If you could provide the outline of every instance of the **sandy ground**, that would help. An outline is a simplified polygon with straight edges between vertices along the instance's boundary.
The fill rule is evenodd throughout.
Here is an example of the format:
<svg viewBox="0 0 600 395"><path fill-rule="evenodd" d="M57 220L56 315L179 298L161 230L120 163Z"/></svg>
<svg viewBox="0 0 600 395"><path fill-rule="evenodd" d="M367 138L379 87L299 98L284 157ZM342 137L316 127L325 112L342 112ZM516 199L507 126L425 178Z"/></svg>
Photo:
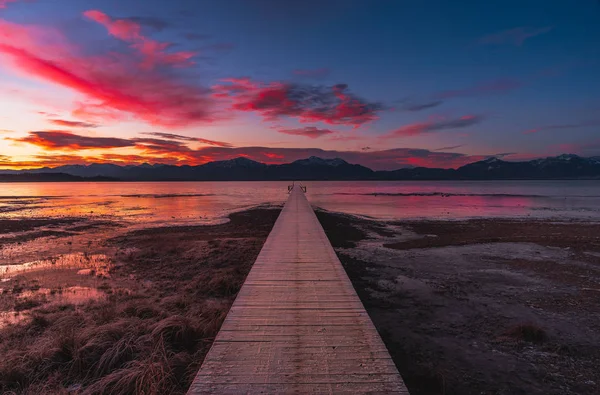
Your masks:
<svg viewBox="0 0 600 395"><path fill-rule="evenodd" d="M600 394L600 235L600 224L497 220L475 220L462 222L434 221L382 223L320 211L318 216L372 319L388 348L412 395L433 394Z"/></svg>

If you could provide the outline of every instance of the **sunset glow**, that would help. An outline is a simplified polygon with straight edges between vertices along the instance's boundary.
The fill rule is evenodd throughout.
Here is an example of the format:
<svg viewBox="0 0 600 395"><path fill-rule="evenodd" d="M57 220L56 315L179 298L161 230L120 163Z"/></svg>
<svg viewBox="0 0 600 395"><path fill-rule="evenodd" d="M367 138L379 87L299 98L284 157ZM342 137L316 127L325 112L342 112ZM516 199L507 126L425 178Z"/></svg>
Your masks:
<svg viewBox="0 0 600 395"><path fill-rule="evenodd" d="M158 163L195 165L242 156L265 163L284 163L314 155L326 158L338 157L376 169L394 169L409 166L456 167L495 155L511 160L549 156L567 152L589 157L600 154L597 132L600 125L600 79L596 72L600 55L588 37L600 35L596 4L589 2L565 14L565 4L548 4L543 11L522 9L523 15L504 16L501 23L495 19L493 7L480 3L467 13L444 2L436 2L434 17L429 6L417 7L408 16L400 3L384 10L368 2L303 3L264 0L251 5L243 1L201 3L180 0L176 6L150 1L143 10L136 5L89 0L70 2L3 0L0 5L0 169L22 169L69 164L109 163L124 164ZM452 18L465 30L448 38L437 18ZM557 45L561 40L571 42L570 46Z"/></svg>

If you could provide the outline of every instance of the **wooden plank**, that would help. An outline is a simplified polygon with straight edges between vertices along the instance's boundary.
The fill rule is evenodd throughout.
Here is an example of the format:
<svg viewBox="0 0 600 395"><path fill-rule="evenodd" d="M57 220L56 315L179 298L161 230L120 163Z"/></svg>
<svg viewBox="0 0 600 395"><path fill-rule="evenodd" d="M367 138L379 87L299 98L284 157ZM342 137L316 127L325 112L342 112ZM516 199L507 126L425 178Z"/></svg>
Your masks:
<svg viewBox="0 0 600 395"><path fill-rule="evenodd" d="M188 393L193 394L217 393L222 394L257 393L386 393L409 394L389 354L366 312L303 192L295 186L225 320Z"/></svg>

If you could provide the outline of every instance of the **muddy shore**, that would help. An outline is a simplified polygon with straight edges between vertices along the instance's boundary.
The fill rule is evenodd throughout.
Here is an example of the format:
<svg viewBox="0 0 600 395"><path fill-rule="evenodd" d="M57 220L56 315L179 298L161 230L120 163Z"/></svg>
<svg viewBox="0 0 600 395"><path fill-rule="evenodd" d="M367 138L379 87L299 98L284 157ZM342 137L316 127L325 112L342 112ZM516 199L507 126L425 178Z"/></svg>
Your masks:
<svg viewBox="0 0 600 395"><path fill-rule="evenodd" d="M440 394L600 394L600 242L600 225L576 222L564 223L491 219L463 221L376 222L322 211L317 214L367 310L388 348L412 395Z"/></svg>
<svg viewBox="0 0 600 395"><path fill-rule="evenodd" d="M126 231L107 223L94 223L76 218L53 223L31 220L12 222L5 229L18 233L1 242L3 268L0 297L0 393L51 394L182 394L186 392L279 213L279 208L265 208L230 214L229 222L221 225L168 227ZM29 255L22 248L32 249L36 244L47 247L42 261L22 263ZM55 228L57 233L48 236L39 229ZM5 265L8 260L22 265Z"/></svg>
<svg viewBox="0 0 600 395"><path fill-rule="evenodd" d="M441 394L600 394L600 225L578 222L568 223L502 220L381 222L317 210L317 214L365 306L387 346L412 395ZM0 264L21 263L24 268L2 273L0 308L0 356L0 392L86 394L117 393L185 393L280 211L276 208L261 208L232 214L228 224L153 228L130 231L115 223L79 218L64 218L56 221L32 220L5 220L1 224L7 233L0 236ZM29 267L32 257L40 260Z"/></svg>

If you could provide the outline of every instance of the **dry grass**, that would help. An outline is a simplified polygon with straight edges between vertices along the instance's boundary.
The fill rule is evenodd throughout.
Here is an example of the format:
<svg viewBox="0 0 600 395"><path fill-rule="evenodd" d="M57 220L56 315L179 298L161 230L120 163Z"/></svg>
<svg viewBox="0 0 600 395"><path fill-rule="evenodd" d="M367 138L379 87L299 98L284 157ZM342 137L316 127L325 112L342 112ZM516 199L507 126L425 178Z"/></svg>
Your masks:
<svg viewBox="0 0 600 395"><path fill-rule="evenodd" d="M105 300L94 300L79 306L64 304L47 304L27 306L33 317L27 323L0 329L0 393L37 394L45 393L60 394L181 394L186 392L212 342L278 214L278 210L255 210L254 214L240 213L241 218L224 225L194 229L193 235L188 228L134 234L112 242L124 248L135 247L135 252L124 254L120 258L124 263L102 285L108 296ZM121 292L113 285L121 279L129 281L132 275L140 283L130 292ZM171 246L165 251L159 245Z"/></svg>
<svg viewBox="0 0 600 395"><path fill-rule="evenodd" d="M127 301L117 299L105 302L92 302L80 309L47 309L36 312L30 323L4 330L0 339L4 356L0 362L0 392L11 391L22 393L59 392L73 386L84 389L82 393L97 394L107 393L122 394L138 393L147 394L184 393L202 359L197 357L199 353L203 356L217 332L231 302L223 302L216 310L213 303L208 303L205 309L203 303L180 305L185 315L173 314L160 305L150 306L145 298L135 299ZM192 311L201 312L196 315Z"/></svg>

